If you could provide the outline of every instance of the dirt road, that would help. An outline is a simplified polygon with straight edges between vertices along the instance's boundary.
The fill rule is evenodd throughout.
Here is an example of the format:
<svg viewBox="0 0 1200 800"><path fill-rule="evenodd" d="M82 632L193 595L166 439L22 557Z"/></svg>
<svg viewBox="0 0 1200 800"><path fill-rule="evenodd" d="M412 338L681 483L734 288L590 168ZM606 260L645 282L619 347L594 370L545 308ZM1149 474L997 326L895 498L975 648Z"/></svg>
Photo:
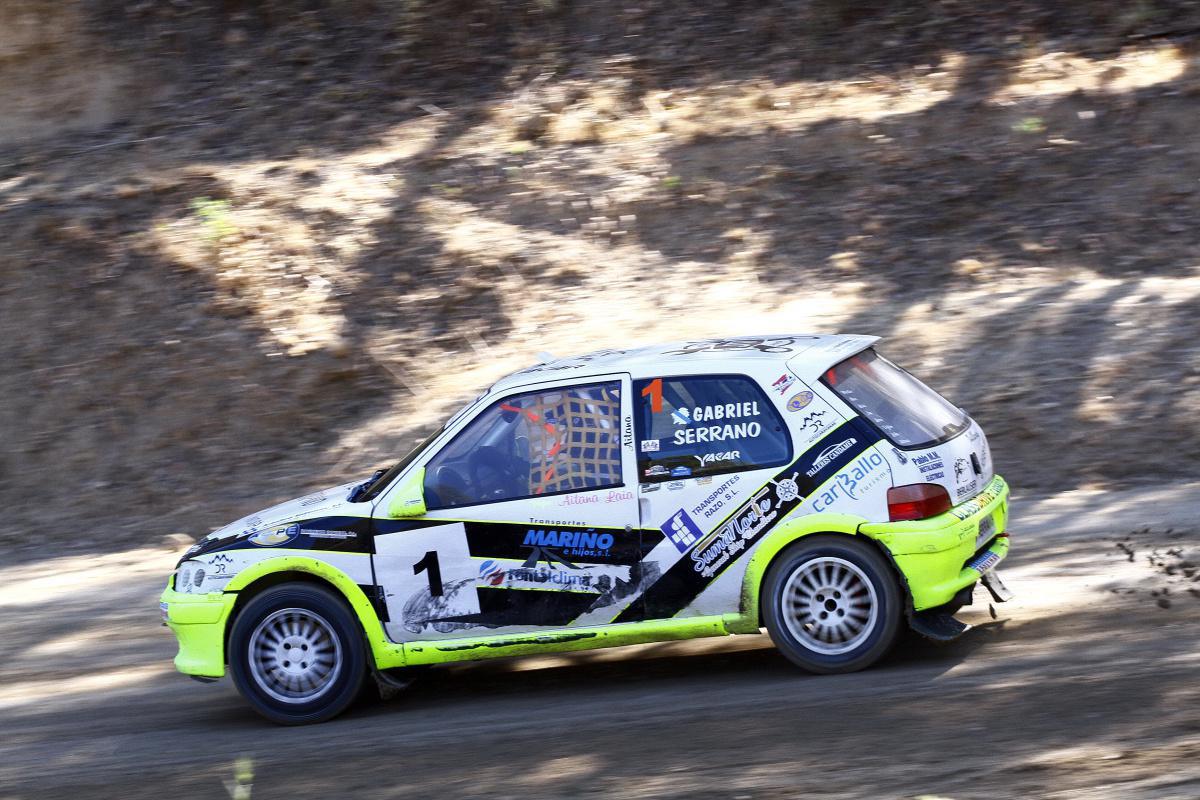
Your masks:
<svg viewBox="0 0 1200 800"><path fill-rule="evenodd" d="M1071 494L1014 506L1014 550L1004 575L1019 597L991 619L986 608L963 616L979 626L951 647L907 640L881 667L857 675L814 677L797 672L760 637L741 637L462 666L433 673L396 701L366 705L329 724L299 729L276 728L253 716L227 684L203 687L171 672L172 639L158 624L155 596L173 557L166 551L145 550L0 568L0 800L72 797L229 798L235 758L253 759L252 798L363 797L686 797L690 798L909 797L1195 797L1200 795L1200 593L1200 576L1188 559L1199 561L1200 486L1180 486L1169 490Z"/></svg>

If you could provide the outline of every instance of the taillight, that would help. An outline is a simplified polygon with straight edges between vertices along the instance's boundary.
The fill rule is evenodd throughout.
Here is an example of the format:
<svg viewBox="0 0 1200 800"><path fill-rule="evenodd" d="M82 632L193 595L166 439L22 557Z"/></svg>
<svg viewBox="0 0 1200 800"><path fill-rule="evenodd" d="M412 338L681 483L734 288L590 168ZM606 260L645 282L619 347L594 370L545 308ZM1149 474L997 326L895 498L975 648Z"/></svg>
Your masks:
<svg viewBox="0 0 1200 800"><path fill-rule="evenodd" d="M946 489L940 485L929 483L919 483L900 486L889 489L887 497L890 521L920 520L944 513L952 507L951 499Z"/></svg>

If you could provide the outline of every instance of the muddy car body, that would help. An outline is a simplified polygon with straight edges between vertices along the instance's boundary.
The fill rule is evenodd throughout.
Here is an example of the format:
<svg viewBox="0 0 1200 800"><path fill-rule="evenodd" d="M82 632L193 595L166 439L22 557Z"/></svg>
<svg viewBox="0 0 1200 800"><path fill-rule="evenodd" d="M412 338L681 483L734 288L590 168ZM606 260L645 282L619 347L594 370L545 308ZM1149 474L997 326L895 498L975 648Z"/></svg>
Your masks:
<svg viewBox="0 0 1200 800"><path fill-rule="evenodd" d="M986 437L970 416L876 353L874 337L793 335L695 341L546 361L500 380L406 458L386 471L253 514L207 536L182 557L162 597L162 615L179 640L178 670L200 678L231 677L256 710L279 723L317 722L342 711L369 677L392 684L418 665L767 630L781 652L815 673L863 669L883 656L906 624L933 638L952 638L965 628L950 616L983 584L997 601L1008 597L994 570L1008 552L1006 483L994 473Z"/></svg>

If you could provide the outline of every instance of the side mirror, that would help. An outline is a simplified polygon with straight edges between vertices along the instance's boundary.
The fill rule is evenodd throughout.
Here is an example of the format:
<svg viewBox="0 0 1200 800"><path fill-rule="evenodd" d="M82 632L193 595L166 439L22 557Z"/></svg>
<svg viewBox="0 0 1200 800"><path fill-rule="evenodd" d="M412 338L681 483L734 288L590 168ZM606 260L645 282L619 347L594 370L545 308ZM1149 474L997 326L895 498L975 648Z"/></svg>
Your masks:
<svg viewBox="0 0 1200 800"><path fill-rule="evenodd" d="M387 509L387 517L394 519L420 517L425 515L427 511L423 490L425 468L421 467L413 472L394 490L392 498Z"/></svg>

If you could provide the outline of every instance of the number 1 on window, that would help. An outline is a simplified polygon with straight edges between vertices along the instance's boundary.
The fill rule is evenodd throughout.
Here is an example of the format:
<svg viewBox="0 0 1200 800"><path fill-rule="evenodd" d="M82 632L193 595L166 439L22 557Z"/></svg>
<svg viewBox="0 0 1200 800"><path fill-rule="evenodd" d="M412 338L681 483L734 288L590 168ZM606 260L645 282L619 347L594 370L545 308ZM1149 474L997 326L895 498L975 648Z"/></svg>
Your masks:
<svg viewBox="0 0 1200 800"><path fill-rule="evenodd" d="M641 392L641 396L649 396L653 413L661 413L662 409L662 379L658 378L650 382Z"/></svg>

